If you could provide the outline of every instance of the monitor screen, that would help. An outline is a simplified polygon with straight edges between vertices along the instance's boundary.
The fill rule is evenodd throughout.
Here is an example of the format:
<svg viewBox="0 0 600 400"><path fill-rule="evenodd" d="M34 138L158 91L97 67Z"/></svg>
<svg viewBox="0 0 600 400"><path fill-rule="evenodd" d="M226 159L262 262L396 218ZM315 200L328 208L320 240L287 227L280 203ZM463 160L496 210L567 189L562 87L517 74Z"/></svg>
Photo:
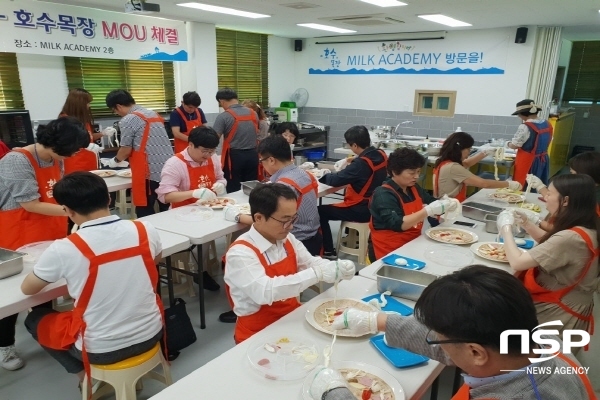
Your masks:
<svg viewBox="0 0 600 400"><path fill-rule="evenodd" d="M0 139L11 148L16 147L22 147L34 143L34 137L29 112L26 110L11 110L7 111L0 111Z"/></svg>

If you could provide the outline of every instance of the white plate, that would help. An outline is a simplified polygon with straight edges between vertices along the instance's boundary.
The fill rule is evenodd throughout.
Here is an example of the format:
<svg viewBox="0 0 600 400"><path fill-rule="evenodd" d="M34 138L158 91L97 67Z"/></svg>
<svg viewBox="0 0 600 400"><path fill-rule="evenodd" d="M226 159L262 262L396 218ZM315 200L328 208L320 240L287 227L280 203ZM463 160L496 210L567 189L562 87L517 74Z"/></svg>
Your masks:
<svg viewBox="0 0 600 400"><path fill-rule="evenodd" d="M103 169L101 170L94 170L90 171L90 172L103 178L111 177L116 175L118 173L117 172L113 170Z"/></svg>
<svg viewBox="0 0 600 400"><path fill-rule="evenodd" d="M329 329L324 328L316 321L315 316L315 310L325 303L333 302L334 298L329 298L323 300L319 302L312 303L305 314L305 317L308 323L316 329L322 332L333 335L334 331ZM361 300L346 298L338 298L335 302L351 301L358 305L362 306L361 310L362 309L368 309L372 311L378 311L367 303ZM361 335L357 334L352 334L343 330L337 332L337 336L344 337L356 337L365 336L365 334Z"/></svg>
<svg viewBox="0 0 600 400"><path fill-rule="evenodd" d="M241 213L245 215L251 215L251 212L249 203L243 203L241 204L236 204L235 206L239 208Z"/></svg>
<svg viewBox="0 0 600 400"><path fill-rule="evenodd" d="M131 169L126 169L128 170L121 170L116 173L117 176L125 178L131 178L132 176Z"/></svg>
<svg viewBox="0 0 600 400"><path fill-rule="evenodd" d="M180 207L176 209L175 215L177 219L182 221L189 222L195 222L204 221L212 218L214 214L213 209L203 206L199 206L197 207Z"/></svg>
<svg viewBox="0 0 600 400"><path fill-rule="evenodd" d="M507 263L510 261L506 260L501 260L490 257L479 252L479 250L480 246L490 244L498 247L502 247L503 245L502 243L494 242L483 242L479 243L475 243L471 245L470 250L476 255L480 257L488 260L498 262Z"/></svg>
<svg viewBox="0 0 600 400"><path fill-rule="evenodd" d="M406 398L405 391L397 380L388 372L382 369L372 365L360 362L352 361L333 361L331 367L335 369L358 369L376 376L385 382L392 390L393 396L393 400L405 400ZM320 368L316 368L308 375L304 381L302 389L302 396L303 400L316 400L310 394L310 387L316 374L322 369Z"/></svg>
<svg viewBox="0 0 600 400"><path fill-rule="evenodd" d="M431 228L424 233L431 239L442 243L458 245L464 245L474 243L478 241L478 236L474 232L462 229L451 227L437 227L435 228ZM470 241L463 243L455 243L451 242L438 238L432 237L432 233L438 231L455 231L471 235L472 239Z"/></svg>
<svg viewBox="0 0 600 400"><path fill-rule="evenodd" d="M220 209L224 208L224 206L220 204L218 204L211 206L207 204L211 201L209 200L204 200L200 199L195 203L200 206L204 206L208 207L212 209ZM220 200L222 199L226 199L228 200L230 205L234 205L236 204L236 200L232 198L226 197L218 197L216 198Z"/></svg>

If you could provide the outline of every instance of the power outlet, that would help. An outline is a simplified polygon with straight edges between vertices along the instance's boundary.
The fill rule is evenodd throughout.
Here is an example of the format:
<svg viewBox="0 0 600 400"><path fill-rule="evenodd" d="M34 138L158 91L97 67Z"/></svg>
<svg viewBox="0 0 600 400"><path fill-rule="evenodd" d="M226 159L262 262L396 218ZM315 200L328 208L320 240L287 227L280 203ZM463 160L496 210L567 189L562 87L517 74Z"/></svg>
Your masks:
<svg viewBox="0 0 600 400"><path fill-rule="evenodd" d="M589 111L585 111L587 112L584 112L583 117L584 118L588 118L589 116Z"/></svg>

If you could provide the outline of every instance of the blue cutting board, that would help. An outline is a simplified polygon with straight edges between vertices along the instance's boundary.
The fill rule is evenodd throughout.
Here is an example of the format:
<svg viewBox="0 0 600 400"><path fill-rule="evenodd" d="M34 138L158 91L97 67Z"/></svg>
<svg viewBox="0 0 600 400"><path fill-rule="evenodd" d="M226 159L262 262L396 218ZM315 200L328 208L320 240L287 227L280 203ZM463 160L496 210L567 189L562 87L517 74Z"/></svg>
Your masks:
<svg viewBox="0 0 600 400"><path fill-rule="evenodd" d="M408 316L413 314L413 309L397 300L391 296L386 296L387 303L385 307L382 308L382 311L387 312L394 312L398 313L403 316ZM369 296L362 299L363 301L367 302L375 298L379 301L381 294L377 294Z"/></svg>
<svg viewBox="0 0 600 400"><path fill-rule="evenodd" d="M393 254L387 256L382 259L383 263L389 265L402 268L414 270L419 270L425 267L426 263L422 261L410 258L400 255ZM399 258L403 258L407 261L407 265L402 266L395 264L395 260Z"/></svg>
<svg viewBox="0 0 600 400"><path fill-rule="evenodd" d="M430 358L410 352L404 349L390 347L384 343L384 335L378 335L370 338L370 341L377 350L394 366L398 368L403 368L415 366L428 361Z"/></svg>
<svg viewBox="0 0 600 400"><path fill-rule="evenodd" d="M520 248L526 249L530 249L534 247L535 242L532 240L527 239L523 239L526 243L522 245L516 245ZM503 239L501 236L500 241L500 243L503 243ZM519 238L515 238L516 241Z"/></svg>

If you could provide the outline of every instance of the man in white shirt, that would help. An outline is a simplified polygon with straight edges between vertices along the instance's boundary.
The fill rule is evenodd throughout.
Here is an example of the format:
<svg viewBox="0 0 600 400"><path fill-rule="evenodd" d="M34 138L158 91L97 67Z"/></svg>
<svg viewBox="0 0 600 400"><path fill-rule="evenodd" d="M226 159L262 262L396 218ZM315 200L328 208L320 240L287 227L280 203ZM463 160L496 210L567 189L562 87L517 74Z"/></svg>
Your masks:
<svg viewBox="0 0 600 400"><path fill-rule="evenodd" d="M248 198L254 223L248 232L240 236L232 245L226 255L225 273L224 278L228 295L237 319L234 338L238 344L300 306L296 298L301 292L320 281L334 283L342 279L351 279L355 273L354 262L347 260L328 261L311 255L301 243L290 232L298 219L296 192L284 184L275 183L256 186ZM224 213L226 219L239 221L239 212L228 208Z"/></svg>
<svg viewBox="0 0 600 400"><path fill-rule="evenodd" d="M64 177L54 187L54 197L74 223L80 227L78 232L55 242L43 253L31 273L24 280L21 288L24 294L33 296L49 284L65 278L70 296L76 299L73 312L59 313L51 309L34 309L25 320L26 328L51 356L64 366L69 373L77 374L82 381L84 374L83 352L87 354L90 364L111 364L143 353L153 348L162 336L163 325L160 300L155 291L158 276L155 264L161 257L161 243L157 232L149 223L122 220L117 216L111 215L108 206L110 200L105 180L88 172L75 172Z"/></svg>

